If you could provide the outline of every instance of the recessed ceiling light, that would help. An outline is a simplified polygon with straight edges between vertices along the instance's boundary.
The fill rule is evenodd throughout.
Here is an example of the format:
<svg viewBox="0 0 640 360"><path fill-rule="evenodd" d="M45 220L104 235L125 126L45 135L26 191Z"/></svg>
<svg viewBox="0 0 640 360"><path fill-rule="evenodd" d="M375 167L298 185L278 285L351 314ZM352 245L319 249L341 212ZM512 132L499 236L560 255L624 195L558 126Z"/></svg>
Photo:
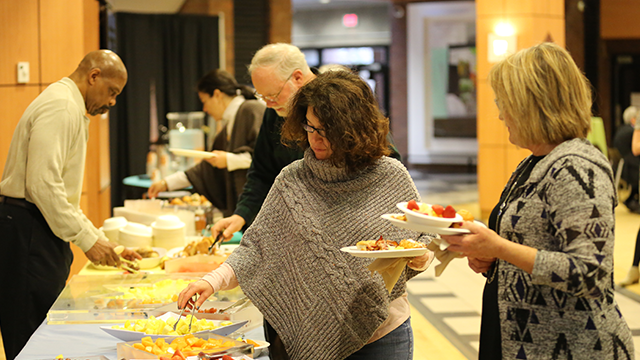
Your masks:
<svg viewBox="0 0 640 360"><path fill-rule="evenodd" d="M319 2L323 4L327 4L331 2L331 0L319 0Z"/></svg>

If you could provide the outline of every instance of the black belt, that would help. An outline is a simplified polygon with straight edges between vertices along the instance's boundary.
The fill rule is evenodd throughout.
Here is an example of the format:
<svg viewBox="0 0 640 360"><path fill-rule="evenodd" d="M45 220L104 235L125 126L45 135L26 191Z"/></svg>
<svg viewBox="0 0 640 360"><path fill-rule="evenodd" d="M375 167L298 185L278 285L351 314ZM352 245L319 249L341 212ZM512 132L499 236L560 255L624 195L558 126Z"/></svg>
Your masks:
<svg viewBox="0 0 640 360"><path fill-rule="evenodd" d="M24 199L15 198L4 196L0 196L0 204L7 204L9 205L21 207L26 209L30 211L38 211L38 209L36 205Z"/></svg>

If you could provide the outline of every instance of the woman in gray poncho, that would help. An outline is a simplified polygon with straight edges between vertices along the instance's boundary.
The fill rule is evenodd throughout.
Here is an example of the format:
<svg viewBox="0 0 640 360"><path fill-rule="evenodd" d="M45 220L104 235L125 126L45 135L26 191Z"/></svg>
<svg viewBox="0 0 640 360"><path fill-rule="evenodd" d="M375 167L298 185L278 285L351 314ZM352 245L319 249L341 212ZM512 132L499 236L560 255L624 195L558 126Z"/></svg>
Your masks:
<svg viewBox="0 0 640 360"><path fill-rule="evenodd" d="M553 43L543 43L517 53L494 65L489 76L501 118L508 129L510 143L529 150L533 153L523 160L512 175L489 219L489 230L470 223L464 224L473 234L462 236L442 236L451 244L449 250L462 252L468 256L470 267L477 272L485 272L487 277L483 298L479 359L633 359L635 355L631 333L616 303L613 285L613 260L616 195L611 167L603 154L585 139L590 127L591 93L587 81L566 50Z"/></svg>
<svg viewBox="0 0 640 360"><path fill-rule="evenodd" d="M386 239L416 238L419 234L391 226L381 215L395 211L396 203L420 197L405 167L398 161L388 157L388 120L379 112L375 98L367 84L356 75L343 71L323 73L299 90L292 100L288 117L282 127L283 142L306 149L304 158L286 167L278 177L252 226L246 231L240 245L220 268L191 285L180 294L179 307L185 306L194 293L202 294L195 305L200 306L205 299L216 291L240 286L264 316L265 320L278 335L278 341L270 349L271 359L412 359L413 344L405 286L407 280L426 269L433 257L431 252L411 260L391 292L386 291L381 275L373 275L366 269L371 259L356 258L339 250L343 247L355 245L358 241L376 239L382 235Z"/></svg>

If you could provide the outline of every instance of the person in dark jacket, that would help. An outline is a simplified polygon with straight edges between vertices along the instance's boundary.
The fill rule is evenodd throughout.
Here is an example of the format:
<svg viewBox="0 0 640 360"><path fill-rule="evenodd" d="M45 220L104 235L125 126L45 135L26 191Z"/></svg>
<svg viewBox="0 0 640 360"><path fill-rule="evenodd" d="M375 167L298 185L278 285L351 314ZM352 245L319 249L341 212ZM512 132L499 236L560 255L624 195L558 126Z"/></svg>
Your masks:
<svg viewBox="0 0 640 360"><path fill-rule="evenodd" d="M213 142L212 149L214 156L183 172L177 172L153 184L149 189L149 197L155 197L161 191L173 190L193 186L196 192L204 196L226 216L233 214L238 197L244 187L254 151L258 134L266 107L263 102L256 100L252 89L238 84L234 76L224 70L216 69L205 75L198 83L198 94L203 104L203 110L215 119L217 133Z"/></svg>
<svg viewBox="0 0 640 360"><path fill-rule="evenodd" d="M640 204L638 196L639 192L639 182L640 160L632 151L632 141L638 110L635 106L629 106L623 113L624 124L619 127L616 131L613 142L614 147L619 151L624 163L623 171L621 176L629 185L631 189L629 196L624 202L625 206L632 212L640 213Z"/></svg>
<svg viewBox="0 0 640 360"><path fill-rule="evenodd" d="M223 231L223 238L229 241L235 232L239 231L249 226L259 211L275 179L282 169L294 161L303 158L304 152L284 146L281 142L281 127L287 114L287 104L299 88L315 78L317 74L309 67L302 52L294 45L282 43L266 45L255 54L249 67L253 84L256 89L256 96L265 101L268 108L265 113L256 144L253 161L249 170L245 186L236 206L234 214L217 222L212 229L213 237ZM401 160L390 133L387 137L390 143L391 157Z"/></svg>

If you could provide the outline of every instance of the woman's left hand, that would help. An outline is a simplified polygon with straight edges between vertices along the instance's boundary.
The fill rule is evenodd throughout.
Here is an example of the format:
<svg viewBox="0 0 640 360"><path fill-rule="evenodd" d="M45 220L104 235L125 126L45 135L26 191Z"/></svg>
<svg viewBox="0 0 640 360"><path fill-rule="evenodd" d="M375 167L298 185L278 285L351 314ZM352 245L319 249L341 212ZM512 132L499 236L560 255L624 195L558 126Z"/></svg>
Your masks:
<svg viewBox="0 0 640 360"><path fill-rule="evenodd" d="M426 253L420 256L414 257L410 260L407 264L410 268L416 270L421 271L427 268L433 260L435 256L435 254L431 251L427 251Z"/></svg>
<svg viewBox="0 0 640 360"><path fill-rule="evenodd" d="M488 271L489 271L493 264L496 260L496 258L484 259L469 257L468 258L468 262L469 266L474 272L479 273L484 273Z"/></svg>
<svg viewBox="0 0 640 360"><path fill-rule="evenodd" d="M218 150L215 150L211 152L216 156L210 158L204 159L213 166L222 169L227 168L227 152Z"/></svg>

